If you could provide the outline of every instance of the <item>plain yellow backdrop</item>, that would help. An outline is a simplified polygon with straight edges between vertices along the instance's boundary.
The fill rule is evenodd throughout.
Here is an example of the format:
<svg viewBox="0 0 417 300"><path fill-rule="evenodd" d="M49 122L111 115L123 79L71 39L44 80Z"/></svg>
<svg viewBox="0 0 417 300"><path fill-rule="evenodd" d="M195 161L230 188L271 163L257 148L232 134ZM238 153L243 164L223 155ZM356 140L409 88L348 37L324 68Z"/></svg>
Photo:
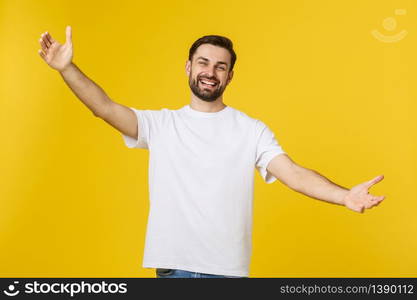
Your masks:
<svg viewBox="0 0 417 300"><path fill-rule="evenodd" d="M385 179L371 189L371 193L388 197L382 204L362 214L296 193L278 181L268 186L257 173L255 183L253 249L250 277L417 277L417 150L416 19L417 3L413 1L289 1L112 1L0 0L0 139L0 277L154 277L154 270L141 268L148 208L147 150L129 149L125 147L120 133L92 114L71 92L58 73L47 66L37 53L41 33L48 31L57 40L64 42L66 24L73 27L74 62L107 92L114 101L140 109L180 108L190 102L190 93L184 68L189 48L196 39L206 34L221 34L233 39L237 56L234 79L225 91L223 102L267 123L291 158L302 166L316 170L333 181L348 188L384 173ZM406 37L390 43L374 37L373 29L390 38L406 30Z"/></svg>

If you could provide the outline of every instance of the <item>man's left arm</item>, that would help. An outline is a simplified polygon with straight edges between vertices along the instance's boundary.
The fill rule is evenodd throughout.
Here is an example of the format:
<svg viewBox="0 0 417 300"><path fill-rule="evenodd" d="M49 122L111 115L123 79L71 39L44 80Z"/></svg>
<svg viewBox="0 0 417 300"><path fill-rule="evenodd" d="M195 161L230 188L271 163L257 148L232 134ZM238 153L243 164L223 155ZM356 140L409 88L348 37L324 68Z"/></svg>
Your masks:
<svg viewBox="0 0 417 300"><path fill-rule="evenodd" d="M281 154L273 158L269 163L266 170L283 183L292 189L309 197L335 204L342 205L356 212L363 213L365 209L371 208L377 205L384 200L385 196L375 196L368 193L369 188L383 179L383 175L378 176L371 180L360 184L350 189L345 188L334 183L314 170L305 168L297 164L286 154Z"/></svg>

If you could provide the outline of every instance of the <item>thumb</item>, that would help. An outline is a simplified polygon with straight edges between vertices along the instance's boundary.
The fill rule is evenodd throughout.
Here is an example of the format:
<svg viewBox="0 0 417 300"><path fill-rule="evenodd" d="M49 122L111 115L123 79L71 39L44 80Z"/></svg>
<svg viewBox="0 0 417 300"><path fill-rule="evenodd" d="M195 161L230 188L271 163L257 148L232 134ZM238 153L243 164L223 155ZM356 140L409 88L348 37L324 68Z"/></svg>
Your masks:
<svg viewBox="0 0 417 300"><path fill-rule="evenodd" d="M71 26L67 26L66 29L66 43L72 44L72 31Z"/></svg>
<svg viewBox="0 0 417 300"><path fill-rule="evenodd" d="M367 182L366 182L365 186L368 188L372 187L375 184L379 182L384 179L384 175L380 175L378 176Z"/></svg>

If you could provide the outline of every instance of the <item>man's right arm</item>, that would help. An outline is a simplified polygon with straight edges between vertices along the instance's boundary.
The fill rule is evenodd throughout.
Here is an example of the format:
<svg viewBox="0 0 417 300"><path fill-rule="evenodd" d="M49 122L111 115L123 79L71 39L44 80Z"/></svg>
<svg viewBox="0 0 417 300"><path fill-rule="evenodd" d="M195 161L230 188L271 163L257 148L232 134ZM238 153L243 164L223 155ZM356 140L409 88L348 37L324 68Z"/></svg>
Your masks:
<svg viewBox="0 0 417 300"><path fill-rule="evenodd" d="M66 27L66 40L65 44L61 44L52 38L52 36L47 32L41 35L40 44L43 50L38 50L39 54L50 67L60 72L61 75L66 83L74 93L93 113L97 117L102 119L122 133L136 139L138 138L138 122L135 113L129 108L123 105L114 102L107 96L103 89L86 76L72 61L73 54L72 37L72 31L70 26Z"/></svg>
<svg viewBox="0 0 417 300"><path fill-rule="evenodd" d="M107 122L110 125L124 134L137 139L138 135L138 129L137 118L134 112L130 108L112 101L107 95L102 88L86 76L75 64L71 63L70 65L60 72L61 75L66 83L77 97L92 111L95 116L100 118Z"/></svg>

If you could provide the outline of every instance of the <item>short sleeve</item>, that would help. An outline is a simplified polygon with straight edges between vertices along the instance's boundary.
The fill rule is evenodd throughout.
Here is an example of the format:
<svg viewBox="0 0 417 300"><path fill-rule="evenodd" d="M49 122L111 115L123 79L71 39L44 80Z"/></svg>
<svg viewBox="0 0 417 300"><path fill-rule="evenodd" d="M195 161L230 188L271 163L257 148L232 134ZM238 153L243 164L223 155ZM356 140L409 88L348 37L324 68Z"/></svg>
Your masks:
<svg viewBox="0 0 417 300"><path fill-rule="evenodd" d="M258 120L257 129L257 133L256 158L256 168L266 183L272 183L277 180L272 174L267 171L267 167L270 161L277 155L285 153L278 142L273 132L262 122Z"/></svg>
<svg viewBox="0 0 417 300"><path fill-rule="evenodd" d="M160 118L162 111L158 110L140 110L130 107L129 107L135 114L137 118L138 133L138 137L134 138L121 133L125 144L128 148L136 148L149 149L149 145L153 137L160 126Z"/></svg>

